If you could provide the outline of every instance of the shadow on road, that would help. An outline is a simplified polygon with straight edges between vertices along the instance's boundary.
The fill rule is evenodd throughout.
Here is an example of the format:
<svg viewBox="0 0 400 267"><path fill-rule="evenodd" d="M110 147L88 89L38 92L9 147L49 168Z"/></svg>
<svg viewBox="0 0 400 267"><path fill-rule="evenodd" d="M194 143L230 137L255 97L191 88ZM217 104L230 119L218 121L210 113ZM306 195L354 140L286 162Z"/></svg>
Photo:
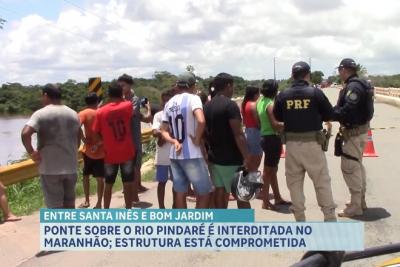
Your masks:
<svg viewBox="0 0 400 267"><path fill-rule="evenodd" d="M279 209L277 210L273 210L276 212L285 214L289 214L293 213L289 210L290 205L277 205L275 206Z"/></svg>
<svg viewBox="0 0 400 267"><path fill-rule="evenodd" d="M146 209L152 207L153 205L152 203L143 201L141 201L139 202L134 204L133 207L135 208Z"/></svg>
<svg viewBox="0 0 400 267"><path fill-rule="evenodd" d="M57 253L64 252L62 251L41 251L39 252L34 256L39 258L40 257L46 256Z"/></svg>
<svg viewBox="0 0 400 267"><path fill-rule="evenodd" d="M391 216L391 215L386 209L378 207L372 207L374 208L369 208L363 212L365 213L361 216L360 216L353 217L353 219L362 221L367 222L378 221L378 220L387 218Z"/></svg>

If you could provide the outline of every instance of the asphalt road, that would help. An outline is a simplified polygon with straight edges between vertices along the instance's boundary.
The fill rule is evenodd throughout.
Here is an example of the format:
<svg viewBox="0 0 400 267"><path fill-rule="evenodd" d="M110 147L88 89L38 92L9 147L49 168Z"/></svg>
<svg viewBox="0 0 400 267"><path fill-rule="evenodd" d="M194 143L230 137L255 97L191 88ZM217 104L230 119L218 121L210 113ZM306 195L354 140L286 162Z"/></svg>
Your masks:
<svg viewBox="0 0 400 267"><path fill-rule="evenodd" d="M196 252L64 252L56 253L42 257L34 257L39 250L39 223L38 214L26 217L20 222L0 225L0 266L91 266L95 267L106 266L239 266L289 266L300 259L302 252ZM380 103L375 103L376 113L370 127L377 129L373 131L373 139L379 158L363 158L367 171L367 203L369 208L364 215L356 219L365 223L365 247L369 247L400 242L400 216L399 193L400 183L398 153L400 153L400 143L397 139L400 135L400 109ZM333 156L333 148L332 143L327 155L335 200L338 206L338 211L343 208L349 196L340 171L340 159ZM294 221L293 217L287 210L283 209L279 212L261 210L261 200L253 200L251 204L255 209L256 221ZM311 221L322 221L322 214L317 204L311 180L307 178L305 183L306 201L306 211L307 219ZM355 261L343 264L343 266L376 266L386 260L400 256L400 254L393 254L364 260ZM151 202L156 208L156 183L149 183L150 190L141 196L141 200L147 203L151 208ZM284 171L284 160L281 160L278 179L283 196L289 198L285 182ZM324 90L334 104L339 89L329 88ZM114 195L112 206L117 207L122 207L123 196L119 193ZM235 208L235 202L231 201L230 208ZM171 199L167 198L167 205L171 206Z"/></svg>

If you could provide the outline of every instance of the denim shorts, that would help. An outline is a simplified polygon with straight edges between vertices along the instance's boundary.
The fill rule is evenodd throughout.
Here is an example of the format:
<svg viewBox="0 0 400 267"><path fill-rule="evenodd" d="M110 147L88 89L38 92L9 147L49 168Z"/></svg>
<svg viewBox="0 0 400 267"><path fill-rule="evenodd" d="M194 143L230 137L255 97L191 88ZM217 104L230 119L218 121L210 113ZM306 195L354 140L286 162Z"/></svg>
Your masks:
<svg viewBox="0 0 400 267"><path fill-rule="evenodd" d="M248 148L250 155L254 155L261 156L263 152L262 148L260 144L261 138L260 134L260 130L256 128L245 128L245 132L246 140Z"/></svg>
<svg viewBox="0 0 400 267"><path fill-rule="evenodd" d="M172 173L170 165L156 165L156 178L157 182L159 182L164 183L168 181L168 178L171 178L172 181Z"/></svg>
<svg viewBox="0 0 400 267"><path fill-rule="evenodd" d="M188 187L190 183L193 185L195 192L199 195L206 195L212 191L212 184L206 164L203 158L198 158L194 159L183 159L181 160L171 159L171 166L173 177L173 187L175 192L183 193L188 191Z"/></svg>
<svg viewBox="0 0 400 267"><path fill-rule="evenodd" d="M105 163L104 166L105 176L105 180L106 184L114 184L116 179L117 174L119 169L121 170L121 174L122 182L133 182L134 180L134 165L132 160L131 160L118 164L111 164Z"/></svg>

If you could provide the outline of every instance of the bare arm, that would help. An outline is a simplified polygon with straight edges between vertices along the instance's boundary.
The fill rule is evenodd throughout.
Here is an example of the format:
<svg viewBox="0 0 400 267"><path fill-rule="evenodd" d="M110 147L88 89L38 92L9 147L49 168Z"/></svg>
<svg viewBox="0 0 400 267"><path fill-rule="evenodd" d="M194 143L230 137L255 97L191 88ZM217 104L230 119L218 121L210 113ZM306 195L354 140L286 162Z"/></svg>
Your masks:
<svg viewBox="0 0 400 267"><path fill-rule="evenodd" d="M198 108L199 109L194 110L194 116L198 123L196 131L195 136L189 136L191 137L194 144L198 146L200 146L204 133L206 124L204 114L202 109Z"/></svg>
<svg viewBox="0 0 400 267"><path fill-rule="evenodd" d="M280 122L277 120L276 119L273 112L273 104L272 104L268 106L266 111L269 119L271 123L271 125L275 131L280 132L283 130L284 126L283 122Z"/></svg>
<svg viewBox="0 0 400 267"><path fill-rule="evenodd" d="M152 119L150 103L149 102L145 105L146 109L146 114L144 114L140 113L140 117L142 122L149 123L153 122L152 121Z"/></svg>
<svg viewBox="0 0 400 267"><path fill-rule="evenodd" d="M257 106L256 102L250 104L250 109L253 116L256 120L257 126L257 128L260 128L260 124L261 125L257 110Z"/></svg>
<svg viewBox="0 0 400 267"><path fill-rule="evenodd" d="M84 137L83 133L82 128L79 128L79 130L77 136L77 144L78 150L81 145L81 141L82 142Z"/></svg>
<svg viewBox="0 0 400 267"><path fill-rule="evenodd" d="M156 129L153 129L152 132L153 137L158 138L162 137L161 131Z"/></svg>
<svg viewBox="0 0 400 267"><path fill-rule="evenodd" d="M182 144L179 143L179 141L171 137L169 131L169 124L165 122L163 122L160 129L162 137L165 141L170 143L173 145L174 145L176 152L178 155L180 153L182 148Z"/></svg>
<svg viewBox="0 0 400 267"><path fill-rule="evenodd" d="M83 131L81 127L79 129L80 135L80 139L85 145L87 141Z"/></svg>
<svg viewBox="0 0 400 267"><path fill-rule="evenodd" d="M30 156L35 162L40 162L40 156L39 152L34 149L32 145L32 135L36 132L35 129L27 125L25 125L21 133L21 136L22 142L27 152Z"/></svg>
<svg viewBox="0 0 400 267"><path fill-rule="evenodd" d="M244 164L248 170L253 170L250 165L249 167L250 162L248 160L248 155L249 155L246 141L245 136L242 130L242 128L241 121L237 119L230 119L229 122L231 128L235 139L236 144L244 159Z"/></svg>
<svg viewBox="0 0 400 267"><path fill-rule="evenodd" d="M161 147L162 146L165 144L165 140L163 138L161 131L156 129L153 129L152 132L153 137L157 138L157 145Z"/></svg>

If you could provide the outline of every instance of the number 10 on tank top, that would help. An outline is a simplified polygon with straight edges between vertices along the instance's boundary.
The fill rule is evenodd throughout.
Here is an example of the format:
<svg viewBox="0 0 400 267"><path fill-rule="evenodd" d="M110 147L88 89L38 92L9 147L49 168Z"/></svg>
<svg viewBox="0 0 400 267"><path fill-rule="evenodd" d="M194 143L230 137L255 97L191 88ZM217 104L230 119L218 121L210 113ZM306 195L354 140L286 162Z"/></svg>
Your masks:
<svg viewBox="0 0 400 267"><path fill-rule="evenodd" d="M177 142L183 143L185 139L185 125L184 118L182 114L178 114L177 117L176 115L174 120L171 115L170 117L169 115L169 123L172 130L172 134L175 139L179 141Z"/></svg>

